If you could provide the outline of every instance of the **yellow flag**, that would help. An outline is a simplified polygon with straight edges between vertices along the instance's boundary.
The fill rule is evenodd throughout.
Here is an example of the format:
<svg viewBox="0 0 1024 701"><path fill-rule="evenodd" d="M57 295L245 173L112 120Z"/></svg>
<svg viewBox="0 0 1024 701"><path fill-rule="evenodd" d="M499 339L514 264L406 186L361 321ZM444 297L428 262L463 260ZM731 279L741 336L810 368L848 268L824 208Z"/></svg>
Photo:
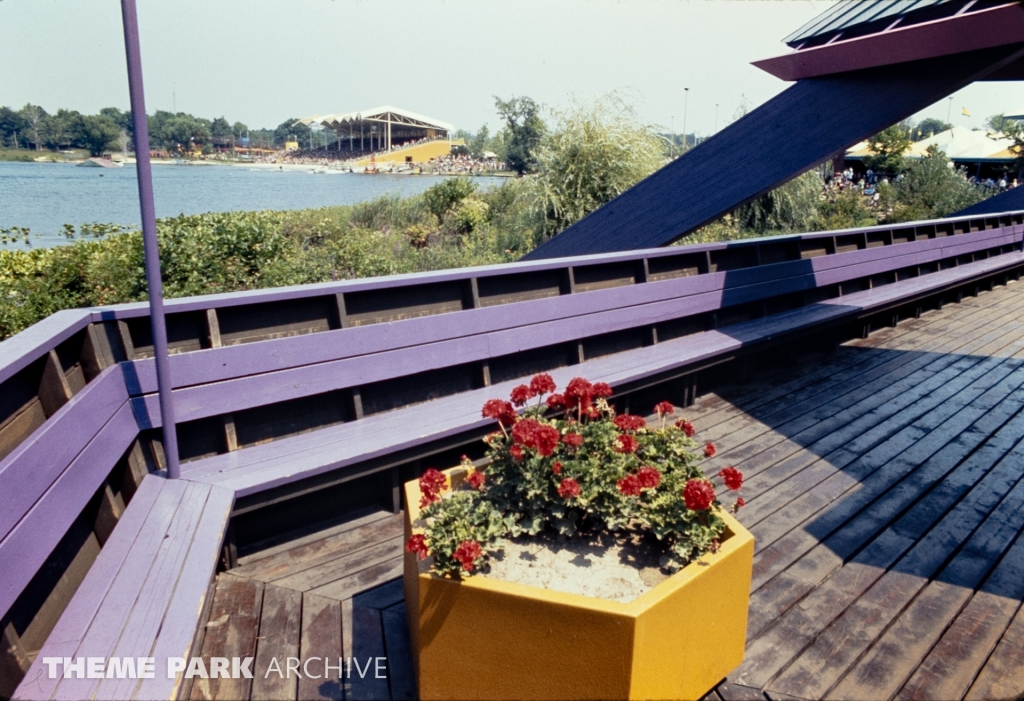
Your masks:
<svg viewBox="0 0 1024 701"><path fill-rule="evenodd" d="M965 116L970 116L970 113L966 107L965 107L963 108L962 109L962 114Z"/></svg>

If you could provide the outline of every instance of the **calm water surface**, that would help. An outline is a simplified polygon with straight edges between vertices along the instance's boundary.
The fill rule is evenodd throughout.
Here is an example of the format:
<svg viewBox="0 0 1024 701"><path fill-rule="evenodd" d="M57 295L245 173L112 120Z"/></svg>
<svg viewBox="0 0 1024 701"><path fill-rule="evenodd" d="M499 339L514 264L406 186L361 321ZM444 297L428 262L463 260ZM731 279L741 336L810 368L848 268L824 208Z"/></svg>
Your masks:
<svg viewBox="0 0 1024 701"><path fill-rule="evenodd" d="M154 196L157 217L218 211L271 209L296 209L349 204L372 199L384 194L405 196L419 193L440 180L437 176L335 174L314 174L310 171L285 171L227 166L168 165L153 165ZM59 233L62 225L98 222L138 226L140 222L138 194L134 166L112 169L78 167L72 164L0 162L0 228L15 226L31 228L33 247L58 245L68 240ZM481 187L493 186L500 178L480 178L476 180Z"/></svg>

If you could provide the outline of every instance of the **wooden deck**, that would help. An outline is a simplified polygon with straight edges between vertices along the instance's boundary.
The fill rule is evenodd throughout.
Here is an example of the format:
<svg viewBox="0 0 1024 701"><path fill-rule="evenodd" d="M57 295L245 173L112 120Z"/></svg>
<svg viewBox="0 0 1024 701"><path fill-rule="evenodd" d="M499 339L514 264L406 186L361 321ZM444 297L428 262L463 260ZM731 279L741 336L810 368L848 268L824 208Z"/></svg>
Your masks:
<svg viewBox="0 0 1024 701"><path fill-rule="evenodd" d="M757 538L745 663L708 696L717 701L764 699L1010 699L1024 692L1024 481L1024 285L1012 283L843 345L833 353L802 357L791 367L753 367L745 380L703 397L686 414L698 428L700 440L713 440L720 449L708 472L733 463L745 473L747 506L738 516ZM414 691L400 585L401 530L396 516L375 514L242 558L239 567L219 576L202 650L205 656L256 655L255 680L237 687L234 680L205 680L192 686L192 699L412 698ZM274 656L388 657L388 680L350 678L344 686L304 679L281 685L275 675L264 681L265 659Z"/></svg>

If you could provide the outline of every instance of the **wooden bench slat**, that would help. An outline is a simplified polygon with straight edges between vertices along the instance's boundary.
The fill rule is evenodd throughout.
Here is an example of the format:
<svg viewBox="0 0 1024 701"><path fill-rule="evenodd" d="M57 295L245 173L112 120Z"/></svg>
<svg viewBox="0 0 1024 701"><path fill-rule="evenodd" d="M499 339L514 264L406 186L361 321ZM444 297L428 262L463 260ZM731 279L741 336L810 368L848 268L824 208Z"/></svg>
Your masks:
<svg viewBox="0 0 1024 701"><path fill-rule="evenodd" d="M118 611L110 611L108 615L124 618L115 640L109 638L103 630L95 632L91 629L80 647L85 653L97 656L127 657L148 655L153 640L164 624L175 624L173 620L165 620L168 595L179 582L179 575L195 539L208 537L198 531L209 491L190 483L185 492L164 538L159 545L145 580L132 604L121 601ZM133 679L106 679L100 681L94 692L96 698L131 698L133 689L139 682ZM176 656L187 656L187 650L176 652ZM128 566L135 564L129 560ZM160 662L166 664L163 657Z"/></svg>
<svg viewBox="0 0 1024 701"><path fill-rule="evenodd" d="M18 689L17 697L33 701L49 699L59 679L48 679L42 661L43 657L72 657L110 591L114 580L147 522L153 519L169 520L166 503L172 495L163 493L169 483L166 479L153 475L147 475L74 596L74 607L69 606L59 620ZM159 540L152 537L140 545L141 549L156 544ZM159 502L161 506L159 514L153 511Z"/></svg>
<svg viewBox="0 0 1024 701"><path fill-rule="evenodd" d="M227 527L234 501L234 494L228 490L213 488L208 492L201 518L193 536L186 559L178 574L177 582L172 593L156 591L154 607L162 605L166 597L166 611L156 631L155 640L146 654L162 661L170 657L190 657L198 627L204 619L206 599L216 572ZM180 695L184 679L180 673L176 679L170 680L163 675L141 681L135 693L135 699L175 699Z"/></svg>
<svg viewBox="0 0 1024 701"><path fill-rule="evenodd" d="M117 573L113 575L110 589L78 642L73 656L107 656L114 647L131 616L135 602L144 592L152 567L159 559L162 549L169 545L167 535L175 525L196 516L194 501L190 504L185 501L188 494L197 490L195 486L180 480L166 480L161 496L151 509L150 517L142 527L128 555L123 561ZM58 683L55 692L55 699L90 698L98 684L98 680L63 678ZM64 615L75 615L79 612L77 603L73 597Z"/></svg>
<svg viewBox="0 0 1024 701"><path fill-rule="evenodd" d="M0 462L0 538L6 537L15 526L128 399L120 366L111 366L105 370L46 421L42 427Z"/></svg>
<svg viewBox="0 0 1024 701"><path fill-rule="evenodd" d="M130 407L126 402L17 525L0 543L0 560L5 563L5 572L0 584L0 619L4 616L78 516L88 503L123 453L127 450L137 433L137 426Z"/></svg>

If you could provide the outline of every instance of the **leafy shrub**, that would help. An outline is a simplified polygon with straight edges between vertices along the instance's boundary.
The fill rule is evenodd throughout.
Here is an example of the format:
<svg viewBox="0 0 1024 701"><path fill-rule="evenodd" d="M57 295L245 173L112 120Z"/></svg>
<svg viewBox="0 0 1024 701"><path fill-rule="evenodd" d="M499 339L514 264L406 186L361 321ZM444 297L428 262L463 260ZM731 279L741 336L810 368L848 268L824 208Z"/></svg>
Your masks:
<svg viewBox="0 0 1024 701"><path fill-rule="evenodd" d="M428 210L440 221L444 219L447 213L456 207L461 201L475 192L477 187L473 181L467 178L447 178L427 189L423 194L423 200Z"/></svg>

